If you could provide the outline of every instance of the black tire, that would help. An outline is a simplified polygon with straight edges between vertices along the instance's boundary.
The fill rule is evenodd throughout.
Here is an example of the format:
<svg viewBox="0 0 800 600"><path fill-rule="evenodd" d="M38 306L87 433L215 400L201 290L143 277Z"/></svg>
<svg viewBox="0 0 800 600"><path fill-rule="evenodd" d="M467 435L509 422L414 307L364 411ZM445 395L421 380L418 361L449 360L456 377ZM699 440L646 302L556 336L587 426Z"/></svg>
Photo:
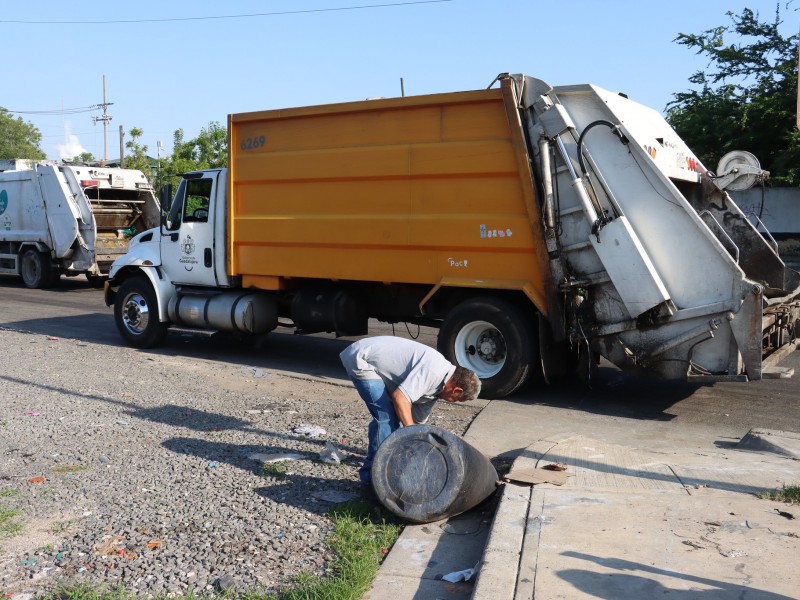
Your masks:
<svg viewBox="0 0 800 600"><path fill-rule="evenodd" d="M159 322L157 304L155 294L149 281L144 276L137 276L123 282L116 296L114 310L115 322L121 336L132 346L139 348L149 348L158 345L166 337L168 324Z"/></svg>
<svg viewBox="0 0 800 600"><path fill-rule="evenodd" d="M447 316L439 332L437 347L452 363L475 371L481 380L481 398L502 398L518 390L528 379L535 368L540 366L533 364L538 357L534 334L535 328L532 316L527 316L514 304L495 298L486 297L468 300L455 307Z"/></svg>
<svg viewBox="0 0 800 600"><path fill-rule="evenodd" d="M527 317L520 308L509 302L491 297L481 297L465 301L458 305L447 315L439 332L437 345L440 352L455 364L475 371L482 380L481 398L499 398L507 396L521 387L535 370L539 369L537 341L535 330L534 313Z"/></svg>
<svg viewBox="0 0 800 600"><path fill-rule="evenodd" d="M35 289L47 287L52 284L52 267L49 256L40 252L33 248L28 248L22 254L20 258L20 275L25 286L31 289Z"/></svg>

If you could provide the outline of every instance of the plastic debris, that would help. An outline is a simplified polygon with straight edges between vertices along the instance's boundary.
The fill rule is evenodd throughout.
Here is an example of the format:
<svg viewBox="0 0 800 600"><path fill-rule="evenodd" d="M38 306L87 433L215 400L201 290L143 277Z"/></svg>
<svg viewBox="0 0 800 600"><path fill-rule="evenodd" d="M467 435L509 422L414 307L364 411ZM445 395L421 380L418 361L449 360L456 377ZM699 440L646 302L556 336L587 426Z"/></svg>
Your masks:
<svg viewBox="0 0 800 600"><path fill-rule="evenodd" d="M473 578L477 571L479 563L475 563L475 567L459 571L452 572L443 576L442 575L442 579L449 582L454 583L462 581L468 581Z"/></svg>
<svg viewBox="0 0 800 600"><path fill-rule="evenodd" d="M286 461L298 460L305 459L307 455L292 453L273 454L259 453L249 454L247 458L264 464L268 464Z"/></svg>
<svg viewBox="0 0 800 600"><path fill-rule="evenodd" d="M307 424L303 424L296 426L292 431L297 434L304 435L307 437L314 438L326 435L327 431L323 428L315 425Z"/></svg>
<svg viewBox="0 0 800 600"><path fill-rule="evenodd" d="M30 416L40 416L40 413L36 411L25 411L24 414Z"/></svg>
<svg viewBox="0 0 800 600"><path fill-rule="evenodd" d="M314 495L315 499L334 504L340 504L354 499L359 495L351 492L332 490L324 491Z"/></svg>
<svg viewBox="0 0 800 600"><path fill-rule="evenodd" d="M347 455L344 451L338 448L330 442L326 442L325 449L318 454L321 461L330 464L339 464L346 459Z"/></svg>
<svg viewBox="0 0 800 600"><path fill-rule="evenodd" d="M37 483L42 483L47 481L46 477L40 476L39 477L35 477L30 479L28 479L28 483L34 484Z"/></svg>
<svg viewBox="0 0 800 600"><path fill-rule="evenodd" d="M236 582L232 576L228 574L224 574L214 581L214 586L218 591L222 592L226 592L235 588Z"/></svg>
<svg viewBox="0 0 800 600"><path fill-rule="evenodd" d="M253 367L247 367L243 369L244 375L249 377L258 378L264 378L270 376L270 374L263 370L259 368Z"/></svg>
<svg viewBox="0 0 800 600"><path fill-rule="evenodd" d="M207 466L210 469L215 468L217 465L216 461L210 461Z"/></svg>

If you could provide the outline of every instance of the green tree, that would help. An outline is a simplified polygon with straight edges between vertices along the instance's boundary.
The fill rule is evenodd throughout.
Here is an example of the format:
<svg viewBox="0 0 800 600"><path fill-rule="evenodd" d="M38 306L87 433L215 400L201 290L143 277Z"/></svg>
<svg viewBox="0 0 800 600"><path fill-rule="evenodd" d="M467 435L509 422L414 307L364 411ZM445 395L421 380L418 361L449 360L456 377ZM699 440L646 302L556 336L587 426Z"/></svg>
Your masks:
<svg viewBox="0 0 800 600"><path fill-rule="evenodd" d="M797 36L783 37L778 30L782 23L779 4L772 22L762 21L758 13L746 8L738 15L728 11L731 25L715 27L700 34L679 34L675 41L709 58L707 72L698 71L688 80L699 88L677 94L667 107L667 119L708 168L714 169L722 156L732 150L747 150L757 156L763 168L771 172L771 182L781 185L800 185L800 136L796 128L797 68Z"/></svg>
<svg viewBox="0 0 800 600"><path fill-rule="evenodd" d="M29 122L25 122L21 117L15 118L4 108L0 107L0 159L45 159L46 155L40 147L42 135L36 126Z"/></svg>
<svg viewBox="0 0 800 600"><path fill-rule="evenodd" d="M158 185L159 189L165 183L172 183L175 187L179 181L179 174L196 170L227 167L228 163L228 145L226 128L217 121L213 121L203 128L196 138L186 140L183 129L176 130L173 139L173 150L172 155L164 159L159 169Z"/></svg>
<svg viewBox="0 0 800 600"><path fill-rule="evenodd" d="M75 163L90 163L95 161L95 157L91 152L85 151L69 160L66 162Z"/></svg>
<svg viewBox="0 0 800 600"><path fill-rule="evenodd" d="M150 182L154 182L154 173L150 163L150 158L147 156L148 146L141 144L140 139L143 134L143 130L134 126L127 132L131 139L125 143L125 148L129 151L124 158L124 168L131 169L136 169L142 171Z"/></svg>

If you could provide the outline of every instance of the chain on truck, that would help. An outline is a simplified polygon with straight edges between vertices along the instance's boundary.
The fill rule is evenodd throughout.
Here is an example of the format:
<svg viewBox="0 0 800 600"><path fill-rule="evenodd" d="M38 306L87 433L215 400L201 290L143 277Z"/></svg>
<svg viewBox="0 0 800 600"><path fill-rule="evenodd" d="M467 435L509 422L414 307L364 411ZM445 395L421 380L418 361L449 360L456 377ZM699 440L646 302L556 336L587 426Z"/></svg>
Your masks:
<svg viewBox="0 0 800 600"><path fill-rule="evenodd" d="M153 228L159 223L160 207L144 174L138 170L80 165L57 164L53 161L0 160L0 273L19 275L28 288L54 287L62 275L71 276L85 274L91 283L99 286L114 260L126 252L129 238L136 232Z"/></svg>
<svg viewBox="0 0 800 600"><path fill-rule="evenodd" d="M724 188L768 175L738 153L717 175L707 170L658 112L590 84L555 87L528 76L503 74L486 90L376 100L229 115L230 167L184 174L161 226L132 238L127 254L113 264L105 292L121 334L133 347L151 347L162 341L169 330L263 335L281 325L299 333L330 332L343 336L367 335L369 318L439 327L438 349L454 362L477 371L486 397L505 397L530 380L590 372L601 355L624 370L663 378L760 379L784 350L794 348L800 275L784 265L770 236L741 212Z"/></svg>

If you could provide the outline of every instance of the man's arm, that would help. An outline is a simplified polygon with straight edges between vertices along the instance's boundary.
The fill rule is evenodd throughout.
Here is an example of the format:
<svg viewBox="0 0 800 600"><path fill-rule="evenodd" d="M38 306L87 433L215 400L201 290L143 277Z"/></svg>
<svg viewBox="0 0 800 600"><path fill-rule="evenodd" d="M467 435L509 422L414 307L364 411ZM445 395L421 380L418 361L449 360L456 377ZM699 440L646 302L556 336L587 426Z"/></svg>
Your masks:
<svg viewBox="0 0 800 600"><path fill-rule="evenodd" d="M403 393L399 387L390 395L397 417L404 426L414 425L415 423L412 416L411 403L404 393Z"/></svg>

